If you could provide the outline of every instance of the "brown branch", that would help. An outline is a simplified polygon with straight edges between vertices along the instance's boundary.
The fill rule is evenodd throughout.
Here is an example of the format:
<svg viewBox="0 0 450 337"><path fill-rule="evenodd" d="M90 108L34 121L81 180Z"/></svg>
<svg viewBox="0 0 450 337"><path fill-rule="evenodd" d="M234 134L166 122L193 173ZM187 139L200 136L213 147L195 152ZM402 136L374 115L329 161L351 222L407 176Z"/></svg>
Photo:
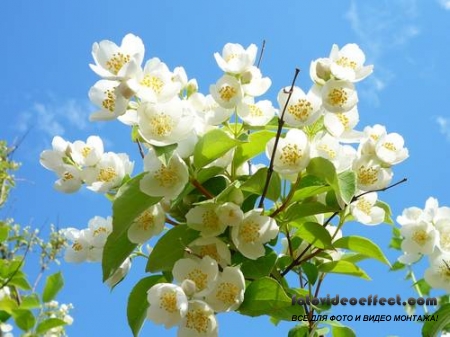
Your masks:
<svg viewBox="0 0 450 337"><path fill-rule="evenodd" d="M210 199L214 198L214 195L212 194L207 190L204 187L199 181L194 178L191 178L190 182L191 182L193 186L197 188L203 195Z"/></svg>

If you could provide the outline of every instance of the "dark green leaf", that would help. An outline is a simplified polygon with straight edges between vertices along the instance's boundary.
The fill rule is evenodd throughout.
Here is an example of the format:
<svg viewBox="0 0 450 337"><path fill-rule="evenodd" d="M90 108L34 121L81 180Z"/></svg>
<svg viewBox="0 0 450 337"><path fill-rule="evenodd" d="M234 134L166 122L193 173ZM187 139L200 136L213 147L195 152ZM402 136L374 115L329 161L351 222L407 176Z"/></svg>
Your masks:
<svg viewBox="0 0 450 337"><path fill-rule="evenodd" d="M42 296L43 302L47 303L53 300L64 285L64 281L61 272L57 272L57 273L51 275L47 277L44 287L43 293Z"/></svg>
<svg viewBox="0 0 450 337"><path fill-rule="evenodd" d="M350 236L346 237L342 237L333 243L334 247L348 249L379 261L390 266L390 263L378 245L377 245L370 240L363 237L357 236Z"/></svg>
<svg viewBox="0 0 450 337"><path fill-rule="evenodd" d="M142 279L135 285L130 294L128 299L127 312L128 325L132 331L134 337L137 337L142 326L145 320L147 311L149 304L147 300L147 292L154 284L160 283L167 282L165 278L161 275L154 275Z"/></svg>
<svg viewBox="0 0 450 337"><path fill-rule="evenodd" d="M171 271L175 262L184 257L186 247L194 240L199 237L199 232L192 229L185 225L179 225L169 230L164 236L159 239L149 257L146 268L146 272Z"/></svg>
<svg viewBox="0 0 450 337"><path fill-rule="evenodd" d="M318 276L318 271L317 267L313 264L308 262L303 262L301 266L304 272L307 277L308 281L311 285L314 285L316 283Z"/></svg>
<svg viewBox="0 0 450 337"><path fill-rule="evenodd" d="M144 172L129 181L119 189L113 205L113 231L108 237L104 249L102 262L103 276L103 281L107 280L120 266L135 248L136 244L131 243L128 239L127 233L128 229L136 218L144 211L161 200L161 197L152 197L140 191L139 182L145 174Z"/></svg>
<svg viewBox="0 0 450 337"><path fill-rule="evenodd" d="M244 275L246 279L257 279L266 276L270 274L276 262L277 258L277 254L270 248L266 247L266 251L265 255L255 260L250 260L244 257L240 254L235 254L233 262L235 264L241 264L241 270Z"/></svg>
<svg viewBox="0 0 450 337"><path fill-rule="evenodd" d="M241 142L233 139L226 133L220 129L213 129L205 134L197 143L194 150L194 164L197 169L201 169L206 165L212 162L225 154Z"/></svg>

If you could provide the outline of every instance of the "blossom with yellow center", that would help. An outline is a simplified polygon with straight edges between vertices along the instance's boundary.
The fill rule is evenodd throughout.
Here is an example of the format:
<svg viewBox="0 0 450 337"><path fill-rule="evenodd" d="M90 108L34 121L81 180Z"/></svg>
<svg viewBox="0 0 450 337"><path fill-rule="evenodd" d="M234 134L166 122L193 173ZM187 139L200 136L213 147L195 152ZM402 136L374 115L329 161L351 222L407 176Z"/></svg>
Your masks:
<svg viewBox="0 0 450 337"><path fill-rule="evenodd" d="M217 312L222 312L233 311L237 309L243 301L244 299L245 281L244 276L239 267L226 267L220 274L215 287L210 294L207 295L205 299L208 304Z"/></svg>
<svg viewBox="0 0 450 337"><path fill-rule="evenodd" d="M373 71L373 65L364 66L365 60L365 56L363 52L357 44L352 43L350 44L346 44L343 48L339 49L338 45L333 45L329 58L330 60L330 71L333 77L337 79L350 81L353 82L358 82L370 75Z"/></svg>
<svg viewBox="0 0 450 337"><path fill-rule="evenodd" d="M438 289L444 289L447 293L450 292L450 253L446 252L447 253L437 251L429 257L430 267L424 272L424 278L427 283L433 288Z"/></svg>
<svg viewBox="0 0 450 337"><path fill-rule="evenodd" d="M204 205L199 205L192 208L189 211L186 215L186 221L188 226L200 232L203 237L212 237L217 236L223 233L227 227L227 223L221 221L217 213L219 206L215 204L202 204Z"/></svg>
<svg viewBox="0 0 450 337"><path fill-rule="evenodd" d="M368 225L376 225L384 222L385 212L382 208L375 205L378 197L376 192L372 192L365 195L361 197L350 205L350 210L355 220L363 224Z"/></svg>
<svg viewBox="0 0 450 337"><path fill-rule="evenodd" d="M400 233L404 238L401 245L402 250L406 253L413 254L420 254L427 255L431 254L434 250L439 238L438 232L436 228L429 222L420 219L417 222L402 226L400 229Z"/></svg>
<svg viewBox="0 0 450 337"><path fill-rule="evenodd" d="M280 90L277 98L280 111L283 111L286 105L286 108L284 116L284 121L289 125L295 127L301 127L309 125L315 122L320 116L322 111L321 108L322 100L319 87L313 86L306 95L303 90L298 87L294 87L288 103L287 101L289 94L290 87L286 87Z"/></svg>
<svg viewBox="0 0 450 337"><path fill-rule="evenodd" d="M132 224L129 228L127 234L129 239L132 243L141 244L145 243L147 241L152 237L158 235L163 231L166 218L162 207L159 203L154 205L143 211L140 215L136 217Z"/></svg>
<svg viewBox="0 0 450 337"><path fill-rule="evenodd" d="M238 80L234 77L230 75L224 75L215 84L210 86L210 93L218 105L226 109L231 109L236 107L240 103L243 96L243 90Z"/></svg>
<svg viewBox="0 0 450 337"><path fill-rule="evenodd" d="M227 43L223 48L222 55L216 52L214 56L219 67L226 73L238 74L242 74L250 69L253 65L255 61L257 50L256 45L252 44L245 49L239 44Z"/></svg>
<svg viewBox="0 0 450 337"><path fill-rule="evenodd" d="M117 117L122 116L126 112L129 100L122 95L118 89L120 85L120 81L100 80L95 83L91 88L88 93L90 101L100 109L94 112L88 117L92 121L103 121L116 119Z"/></svg>
<svg viewBox="0 0 450 337"><path fill-rule="evenodd" d="M352 169L356 174L357 182L357 186L360 190L367 191L380 189L384 188L388 186L392 178L393 174L391 168L383 167L381 162L380 162L375 158L371 155L362 155L357 159L353 162Z"/></svg>
<svg viewBox="0 0 450 337"><path fill-rule="evenodd" d="M358 99L357 93L353 84L347 81L330 80L322 87L322 91L321 93L323 106L327 112L340 113L349 111L357 105Z"/></svg>
<svg viewBox="0 0 450 337"><path fill-rule="evenodd" d="M218 337L218 331L217 320L215 316L212 308L206 303L202 301L198 300L190 300L188 306L188 310L182 321L179 326L178 336L183 337L183 336L214 337Z"/></svg>
<svg viewBox="0 0 450 337"><path fill-rule="evenodd" d="M189 249L197 256L202 257L208 256L214 259L220 266L224 267L231 264L231 254L227 244L220 239L216 237L200 237L189 244Z"/></svg>

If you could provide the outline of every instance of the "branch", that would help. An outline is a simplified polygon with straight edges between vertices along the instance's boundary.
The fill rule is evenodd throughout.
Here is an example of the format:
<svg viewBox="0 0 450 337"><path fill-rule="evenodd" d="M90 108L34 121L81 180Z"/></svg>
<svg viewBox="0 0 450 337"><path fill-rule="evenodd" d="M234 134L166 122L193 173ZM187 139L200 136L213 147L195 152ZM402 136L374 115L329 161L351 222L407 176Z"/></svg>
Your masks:
<svg viewBox="0 0 450 337"><path fill-rule="evenodd" d="M267 177L265 183L263 191L259 204L258 208L263 208L264 202L265 197L267 193L271 177L273 173L273 168L275 156L276 151L281 134L284 124L284 115L293 92L295 82L300 71L300 69L296 68L294 76L292 81L291 86L288 92L284 92L289 93L288 97L282 111L282 113L278 121L278 127L277 132L275 137L275 141L267 173Z"/></svg>
<svg viewBox="0 0 450 337"><path fill-rule="evenodd" d="M212 194L202 186L200 182L194 178L191 178L190 182L192 183L194 187L195 187L205 196L209 199L215 198L214 197L214 195Z"/></svg>
<svg viewBox="0 0 450 337"><path fill-rule="evenodd" d="M145 155L141 144L138 139L136 142L138 146L139 152L141 156L142 159L143 157L144 159Z"/></svg>

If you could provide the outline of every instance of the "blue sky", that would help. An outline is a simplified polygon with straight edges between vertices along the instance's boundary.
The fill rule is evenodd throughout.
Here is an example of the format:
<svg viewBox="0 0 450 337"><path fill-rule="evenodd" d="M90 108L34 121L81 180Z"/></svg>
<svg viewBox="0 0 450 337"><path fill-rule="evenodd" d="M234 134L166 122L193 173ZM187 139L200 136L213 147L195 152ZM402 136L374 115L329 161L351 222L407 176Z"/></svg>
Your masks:
<svg viewBox="0 0 450 337"><path fill-rule="evenodd" d="M147 1L121 2L4 0L0 6L0 38L2 42L0 57L3 76L0 98L1 123L0 137L11 142L30 130L14 157L24 165L18 174L18 185L7 208L2 212L22 223L39 227L53 222L61 227L86 227L88 220L96 215L110 216L110 204L105 198L84 189L73 195L63 195L52 189L54 176L39 165L39 152L50 147L53 136L60 135L69 140L85 139L90 135L99 135L104 139L107 151L129 152L136 161L135 173L141 169L135 147L130 144L128 130L118 123L90 123L87 118L93 109L86 94L97 78L89 68L92 43L105 39L118 42L129 32L141 36L146 46L146 59L157 56L173 68L180 65L184 66L190 78L197 78L202 93L222 75L212 55L228 42L240 43L245 46L267 40L262 67L263 74L272 78L272 88L265 97L274 101L279 88L290 83L295 67L302 69L298 84L307 90L310 86L309 63L314 59L328 56L332 44L358 43L365 52L369 64L375 64L374 74L358 86L360 120L359 129L377 123L386 125L388 131L402 133L410 152L410 159L395 168L395 181L407 176L409 182L380 196L391 204L395 216L406 207L416 205L421 207L429 196L436 196L442 205L450 205L448 178L450 153L450 0L294 1L254 1ZM68 328L69 336L129 336L125 312L127 296L131 288L143 275L143 264L135 263L127 280L111 293L101 282L100 264L62 265L67 284L60 300L75 304L73 327ZM375 263L362 263L372 277L372 282L351 280L347 277L330 277L323 291L349 297L374 295L410 297L414 295L402 272L388 273L386 266ZM267 318L251 319L232 314L221 314L219 318L220 336L245 335L250 332L266 336L283 336L295 324L291 321L274 328ZM419 325L409 322L371 323L349 323L360 336L418 335ZM349 223L343 233L368 236L386 250L390 239L390 228L386 225L371 227ZM395 307L388 310L356 307L352 310L336 308L338 313L381 314L403 314L402 308ZM167 330L147 322L141 336L176 336L176 329ZM397 256L396 251L388 251L388 258L393 262Z"/></svg>

